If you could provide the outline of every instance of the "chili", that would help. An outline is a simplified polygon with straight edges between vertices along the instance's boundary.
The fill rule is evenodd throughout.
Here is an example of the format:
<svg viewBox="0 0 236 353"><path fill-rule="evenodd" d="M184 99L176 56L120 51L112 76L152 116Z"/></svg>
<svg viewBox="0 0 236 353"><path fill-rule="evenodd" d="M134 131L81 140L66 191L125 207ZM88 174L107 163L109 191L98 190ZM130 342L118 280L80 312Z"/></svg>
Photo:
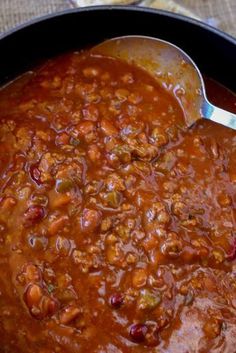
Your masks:
<svg viewBox="0 0 236 353"><path fill-rule="evenodd" d="M51 60L41 67L27 74L0 90L0 322L1 352L48 353L92 352L96 353L161 352L171 353L204 352L235 352L236 332L236 136L234 131L207 121L199 121L191 129L186 130L184 114L176 99L156 83L154 79L140 69L111 58L93 56L86 52L68 54ZM236 95L207 79L207 88L212 101L236 113Z"/></svg>

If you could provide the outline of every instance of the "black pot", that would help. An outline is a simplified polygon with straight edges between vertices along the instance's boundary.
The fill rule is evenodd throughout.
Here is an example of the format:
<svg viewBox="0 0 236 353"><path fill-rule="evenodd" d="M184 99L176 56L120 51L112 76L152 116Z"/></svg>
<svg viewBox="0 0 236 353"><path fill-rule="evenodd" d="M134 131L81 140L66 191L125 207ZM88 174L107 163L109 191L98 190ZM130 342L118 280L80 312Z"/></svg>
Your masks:
<svg viewBox="0 0 236 353"><path fill-rule="evenodd" d="M46 16L29 22L0 36L0 83L4 83L36 65L45 59L63 52L86 47L111 37L132 34L138 34L158 37L169 41L183 48L195 61L203 73L215 79L236 92L236 39L199 21L167 12L144 8L139 8L131 6L101 6L95 7L83 8Z"/></svg>

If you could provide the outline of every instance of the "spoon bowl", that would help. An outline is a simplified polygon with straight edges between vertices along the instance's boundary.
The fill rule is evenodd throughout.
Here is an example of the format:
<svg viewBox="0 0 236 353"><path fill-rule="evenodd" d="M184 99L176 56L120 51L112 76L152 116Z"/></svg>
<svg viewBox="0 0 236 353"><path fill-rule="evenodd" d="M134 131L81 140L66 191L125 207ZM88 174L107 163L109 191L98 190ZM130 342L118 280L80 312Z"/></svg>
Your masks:
<svg viewBox="0 0 236 353"><path fill-rule="evenodd" d="M171 43L157 38L141 36L122 36L124 37L113 38L105 41L91 49L91 52L96 55L114 57L135 65L147 71L167 90L176 97L184 112L186 124L189 127L199 119L204 118L215 122L236 130L236 115L215 106L209 102L206 96L206 92L203 78L197 66L194 62L183 50Z"/></svg>

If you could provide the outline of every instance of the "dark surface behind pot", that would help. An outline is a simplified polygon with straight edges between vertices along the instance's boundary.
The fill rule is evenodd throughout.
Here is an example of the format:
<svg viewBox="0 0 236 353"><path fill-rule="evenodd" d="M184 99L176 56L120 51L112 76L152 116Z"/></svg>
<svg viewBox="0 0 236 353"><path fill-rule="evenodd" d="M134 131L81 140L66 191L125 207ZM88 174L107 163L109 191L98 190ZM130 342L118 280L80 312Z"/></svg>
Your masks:
<svg viewBox="0 0 236 353"><path fill-rule="evenodd" d="M170 41L184 49L196 62L202 72L222 83L236 92L236 40L229 36L197 21L182 16L160 11L131 7L119 7L105 6L85 8L69 11L55 15L50 15L39 20L32 21L28 24L10 32L4 36L0 37L0 83L4 83L48 58L69 50L79 49L111 37L132 34L155 36Z"/></svg>

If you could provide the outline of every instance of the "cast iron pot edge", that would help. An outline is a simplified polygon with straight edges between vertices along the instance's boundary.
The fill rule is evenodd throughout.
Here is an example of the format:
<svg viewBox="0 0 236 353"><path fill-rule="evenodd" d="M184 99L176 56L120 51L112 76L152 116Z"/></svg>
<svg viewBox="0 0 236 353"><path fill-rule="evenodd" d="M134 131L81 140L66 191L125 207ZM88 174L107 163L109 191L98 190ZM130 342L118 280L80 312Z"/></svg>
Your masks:
<svg viewBox="0 0 236 353"><path fill-rule="evenodd" d="M200 37L204 35L209 35L209 41L216 41L215 48L221 50L220 56L224 55L223 61L229 61L230 65L236 62L236 39L229 35L221 31L195 19L166 11L134 6L107 6L94 6L68 10L63 11L46 15L32 19L0 35L0 50L5 45L6 55L4 60L4 53L0 64L0 81L5 82L28 69L26 63L32 63L32 67L36 64L35 59L38 56L42 60L54 55L47 54L42 56L39 48L39 52L32 50L28 49L28 53L24 56L24 44L22 40L17 43L17 39L20 35L20 39L25 34L28 40L31 34L32 39L38 28L40 32L43 27L53 27L52 21L57 22L58 30L60 35L60 24L66 23L66 17L74 16L78 15L78 17L86 13L91 17L100 15L105 13L109 16L110 10L113 15L117 13L127 15L131 20L133 16L141 15L142 17L154 16L158 19L164 18L171 23L177 21L181 25L185 24L193 32L197 33L201 31ZM209 66L209 75L212 72L214 77L231 88L236 89L233 83L234 72L228 75L224 81L224 74L220 74L214 75L214 67L212 71L210 65L209 64L204 71L208 72ZM23 45L21 52L16 57L15 48L18 45ZM108 25L106 29L106 38L112 37L111 31ZM142 22L139 26L139 33L147 30L140 28ZM197 50L201 50L198 42L197 44ZM127 24L121 23L121 26L127 26ZM68 44L68 51L70 48L70 41ZM183 36L188 36L188 33L184 33ZM48 53L53 49L48 48ZM57 53L57 49L55 49L55 56ZM219 41L219 48L216 47ZM201 59L199 63L201 69ZM96 38L97 33L93 34ZM203 51L208 48L202 48ZM128 26L132 26L131 22ZM47 41L44 42L48 45ZM175 42L176 45L180 44Z"/></svg>
<svg viewBox="0 0 236 353"><path fill-rule="evenodd" d="M188 22L201 27L219 35L227 40L231 41L236 46L236 38L229 34L208 24L194 18L189 17L184 15L164 10L151 8L147 7L140 7L132 5L100 5L98 6L90 6L64 10L40 16L35 17L15 26L12 28L0 34L0 40L1 40L11 35L20 30L35 24L46 20L50 20L51 18L60 17L69 14L74 13L85 12L110 10L138 11L142 12L159 14L178 19Z"/></svg>

